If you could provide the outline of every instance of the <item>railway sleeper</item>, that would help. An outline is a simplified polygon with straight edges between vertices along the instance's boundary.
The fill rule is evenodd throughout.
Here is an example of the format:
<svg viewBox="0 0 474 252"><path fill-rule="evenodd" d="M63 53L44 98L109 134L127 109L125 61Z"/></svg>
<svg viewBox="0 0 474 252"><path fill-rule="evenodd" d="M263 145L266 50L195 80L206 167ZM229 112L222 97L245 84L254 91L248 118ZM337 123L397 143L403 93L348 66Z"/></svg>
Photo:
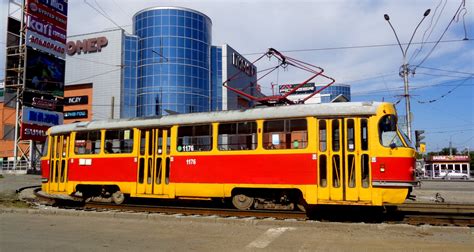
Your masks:
<svg viewBox="0 0 474 252"><path fill-rule="evenodd" d="M300 191L296 189L278 189L240 188L238 189L234 189L232 195L232 203L234 207L241 210L258 209L263 209L267 210L271 209L278 210L296 210L305 211L305 202Z"/></svg>

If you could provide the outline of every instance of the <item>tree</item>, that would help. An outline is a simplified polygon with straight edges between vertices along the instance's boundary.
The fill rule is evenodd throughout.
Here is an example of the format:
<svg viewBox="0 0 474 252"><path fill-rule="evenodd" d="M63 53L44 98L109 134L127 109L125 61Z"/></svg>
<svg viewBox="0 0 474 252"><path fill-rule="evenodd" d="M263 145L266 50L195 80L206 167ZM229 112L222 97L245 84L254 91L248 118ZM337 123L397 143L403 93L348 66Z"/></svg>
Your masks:
<svg viewBox="0 0 474 252"><path fill-rule="evenodd" d="M443 148L439 154L442 155L450 155L450 149L448 146L447 148ZM452 155L456 155L457 154L457 150L456 148L452 148Z"/></svg>

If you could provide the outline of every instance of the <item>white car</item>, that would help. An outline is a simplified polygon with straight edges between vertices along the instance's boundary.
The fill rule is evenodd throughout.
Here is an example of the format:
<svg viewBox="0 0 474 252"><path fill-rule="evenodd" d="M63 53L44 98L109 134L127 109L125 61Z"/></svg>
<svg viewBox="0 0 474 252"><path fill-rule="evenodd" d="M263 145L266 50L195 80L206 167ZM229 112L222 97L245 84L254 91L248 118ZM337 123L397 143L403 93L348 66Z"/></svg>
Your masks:
<svg viewBox="0 0 474 252"><path fill-rule="evenodd" d="M443 179L463 179L467 180L469 177L470 176L466 173L463 173L459 171L443 171L439 173L439 177Z"/></svg>

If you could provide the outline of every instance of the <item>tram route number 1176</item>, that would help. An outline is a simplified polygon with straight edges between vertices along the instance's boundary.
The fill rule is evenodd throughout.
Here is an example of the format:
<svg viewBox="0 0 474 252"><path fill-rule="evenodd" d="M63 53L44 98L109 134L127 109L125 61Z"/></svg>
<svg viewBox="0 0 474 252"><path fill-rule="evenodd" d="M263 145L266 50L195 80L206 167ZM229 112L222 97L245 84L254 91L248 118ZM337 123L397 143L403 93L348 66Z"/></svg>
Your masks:
<svg viewBox="0 0 474 252"><path fill-rule="evenodd" d="M197 163L196 159L192 158L190 159L186 159L186 165L189 165L187 166L192 165L196 165Z"/></svg>

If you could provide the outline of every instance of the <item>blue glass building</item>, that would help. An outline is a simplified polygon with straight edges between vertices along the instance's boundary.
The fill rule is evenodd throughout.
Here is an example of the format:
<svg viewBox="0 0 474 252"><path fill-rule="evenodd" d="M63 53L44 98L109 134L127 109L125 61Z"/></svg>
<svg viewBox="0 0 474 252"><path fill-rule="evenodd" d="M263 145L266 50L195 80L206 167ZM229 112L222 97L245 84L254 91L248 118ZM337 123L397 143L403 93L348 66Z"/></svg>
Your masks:
<svg viewBox="0 0 474 252"><path fill-rule="evenodd" d="M222 110L222 82L223 84L222 75L222 48L217 46L212 46L211 49L211 111L218 111Z"/></svg>
<svg viewBox="0 0 474 252"><path fill-rule="evenodd" d="M195 10L178 7L155 7L142 10L133 16L134 35L138 38L137 53L137 78L136 82L137 116L152 116L166 114L168 110L184 113L207 111L211 110L211 61L211 33L212 23L209 17ZM134 93L124 94L132 99Z"/></svg>
<svg viewBox="0 0 474 252"><path fill-rule="evenodd" d="M351 101L351 94L350 87L349 85L341 84L333 84L325 89L320 93L321 99L321 103L328 103L333 102L336 98L341 97L341 94L345 99L343 100ZM319 89L323 87L323 85L318 86L317 84L315 88Z"/></svg>
<svg viewBox="0 0 474 252"><path fill-rule="evenodd" d="M137 69L138 55L137 51L138 45L138 40L139 40L137 36L125 35L122 43L123 51L123 61L122 80L123 84L121 94L121 118L130 118L136 116L137 100Z"/></svg>

